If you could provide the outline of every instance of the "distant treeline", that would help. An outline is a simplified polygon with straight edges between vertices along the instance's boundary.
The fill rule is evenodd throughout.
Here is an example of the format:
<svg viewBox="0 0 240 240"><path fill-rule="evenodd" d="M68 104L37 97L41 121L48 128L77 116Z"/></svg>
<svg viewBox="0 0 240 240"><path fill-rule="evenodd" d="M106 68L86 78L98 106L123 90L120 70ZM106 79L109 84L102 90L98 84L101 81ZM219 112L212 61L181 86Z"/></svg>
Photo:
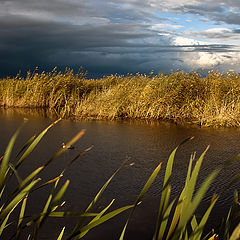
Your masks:
<svg viewBox="0 0 240 240"><path fill-rule="evenodd" d="M231 126L240 127L240 75L232 72L222 74L211 70L205 77L196 72L185 72L181 71L169 74L130 74L125 76L117 75L108 76L97 79L88 79L83 71L76 74L69 68L64 72L58 72L55 68L52 72L34 73L29 72L27 76L23 78L19 75L14 78L7 78L0 80L0 104L5 107L16 107L47 108L56 112L64 117L104 119L128 119L167 120L185 123L185 122L197 124L203 126L222 126L229 127Z"/></svg>

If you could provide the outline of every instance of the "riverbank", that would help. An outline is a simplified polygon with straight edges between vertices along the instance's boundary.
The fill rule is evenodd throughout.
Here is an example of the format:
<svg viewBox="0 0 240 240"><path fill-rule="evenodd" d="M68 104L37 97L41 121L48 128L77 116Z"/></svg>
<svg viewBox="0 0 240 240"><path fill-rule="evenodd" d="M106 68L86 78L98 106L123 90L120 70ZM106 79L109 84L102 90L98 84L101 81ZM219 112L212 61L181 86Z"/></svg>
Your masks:
<svg viewBox="0 0 240 240"><path fill-rule="evenodd" d="M30 73L24 78L17 76L14 78L8 78L0 80L0 106L8 107L46 108L66 118L71 117L78 119L88 118L101 119L136 119L159 120L167 120L175 122L190 123L197 124L201 126L226 127L240 127L240 75L230 72L223 74L216 72L209 72L207 76L203 77L198 73L194 72L186 73L182 71L173 73L166 75L162 74L154 75L153 74L145 75L138 74L134 75L130 74L126 76L116 75L107 76L99 79L87 79L85 73L81 72L76 74L71 70L67 70L63 73L54 69L52 72Z"/></svg>

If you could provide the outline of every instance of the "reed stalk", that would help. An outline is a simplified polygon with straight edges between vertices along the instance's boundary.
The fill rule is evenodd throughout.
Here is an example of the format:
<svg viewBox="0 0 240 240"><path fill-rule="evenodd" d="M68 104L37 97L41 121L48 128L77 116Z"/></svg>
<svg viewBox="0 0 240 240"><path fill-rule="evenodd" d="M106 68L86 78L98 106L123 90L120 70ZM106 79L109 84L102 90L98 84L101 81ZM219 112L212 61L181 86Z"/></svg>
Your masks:
<svg viewBox="0 0 240 240"><path fill-rule="evenodd" d="M240 75L232 72L228 72L224 74L218 72L210 71L207 76L202 76L196 72L184 72L182 71L169 74L148 75L144 74L129 74L125 76L117 75L106 76L99 79L88 79L82 70L76 74L72 70L68 69L64 72L58 72L56 68L49 72L45 72L39 73L36 71L29 73L24 78L18 75L14 78L5 78L0 81L0 105L5 107L46 108L53 112L57 113L62 117L80 119L84 118L105 119L117 119L121 118L130 119L165 120L180 123L190 123L197 124L201 126L228 127L240 127Z"/></svg>

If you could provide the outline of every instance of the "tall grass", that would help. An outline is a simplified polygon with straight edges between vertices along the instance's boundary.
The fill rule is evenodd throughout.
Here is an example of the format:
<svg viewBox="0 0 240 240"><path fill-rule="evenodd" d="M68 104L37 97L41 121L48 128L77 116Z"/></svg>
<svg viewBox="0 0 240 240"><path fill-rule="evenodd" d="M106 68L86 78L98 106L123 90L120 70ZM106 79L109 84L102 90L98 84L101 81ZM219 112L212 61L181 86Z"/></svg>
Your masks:
<svg viewBox="0 0 240 240"><path fill-rule="evenodd" d="M47 108L63 117L71 117L77 119L85 118L106 119L113 119L124 118L129 119L169 120L175 122L187 122L197 124L203 126L231 126L240 127L240 75L230 72L223 74L214 71L210 72L204 77L196 72L177 72L166 75L162 74L154 75L130 74L125 76L117 75L106 76L99 79L87 79L85 73L81 72L74 74L73 70L68 69L64 72L59 72L55 69L51 72L45 73L29 72L25 78L18 76L14 78L8 78L0 80L0 105L7 107L18 107Z"/></svg>
<svg viewBox="0 0 240 240"><path fill-rule="evenodd" d="M43 224L47 224L46 220L53 217L57 218L77 217L76 223L70 234L65 235L65 227L64 225L56 240L67 239L81 239L93 228L105 222L119 214L130 209L129 215L124 226L119 226L119 240L123 240L132 216L135 210L142 201L145 194L151 186L161 169L161 163L156 167L142 189L136 200L133 204L109 211L109 208L113 205L114 199L100 212L95 213L91 211L111 181L123 166L127 166L125 161L101 188L84 212L67 212L62 210L62 206L66 203L62 200L69 184L69 180L65 180L64 184L59 184L65 172L79 157L88 152L91 148L79 153L70 161L59 175L44 182L39 178L39 174L51 163L77 141L82 137L85 131L81 131L62 148L58 151L49 159L23 179L21 177L21 172L19 168L31 154L35 148L50 128L51 128L59 121L59 119L41 132L38 136L34 136L29 139L16 156L13 157L13 148L21 128L19 128L10 140L5 152L1 158L0 173L0 237L8 230L10 226L16 228L9 239L20 239L23 232L28 233L28 239L37 240L42 229ZM196 211L205 194L220 171L231 162L239 160L240 155L235 156L210 174L203 182L197 190L196 185L198 177L203 160L208 148L202 154L196 162L195 159L195 154L192 154L189 163L185 184L182 191L178 197L174 199L171 198L171 181L175 155L179 146L192 139L190 138L185 140L177 147L173 151L168 159L160 198L160 203L152 240L170 239L177 240L195 240L206 239L210 240L217 239L230 240L239 240L240 224L232 232L231 228L234 221L239 220L239 212L237 208L239 204L237 192L235 192L234 198L234 202L228 213L228 215L221 228L211 232L204 236L204 228L214 206L220 195L213 195L208 207L201 217L196 217ZM25 215L28 207L28 202L33 192L50 185L51 187L50 193L46 196L47 201L43 202L42 211L36 214ZM11 177L17 179L17 184L14 190L10 181ZM228 187L240 178L240 173L229 183Z"/></svg>
<svg viewBox="0 0 240 240"><path fill-rule="evenodd" d="M62 148L58 151L49 159L23 179L21 177L21 172L19 168L29 156L50 128L51 128L61 119L59 119L45 129L37 136L31 137L17 154L16 156L12 156L13 148L21 128L19 128L11 138L4 154L1 158L0 173L0 239L5 232L9 232L6 236L10 239L21 239L23 233L27 234L27 239L35 240L39 238L39 233L48 218L55 217L55 218L72 217L78 218L71 235L67 239L79 239L86 235L88 231L97 226L128 209L134 207L134 205L125 206L121 208L110 211L106 214L104 213L113 205L114 199L99 213L92 213L93 208L104 191L113 178L119 171L122 166L115 172L99 191L85 211L81 212L67 212L62 210L62 206L66 203L62 199L68 187L70 181L68 180L61 184L60 182L66 170L80 157L91 149L91 147L77 154L66 166L57 177L49 176L49 179L44 181L38 175L47 168L49 164L53 162L73 144L81 138L85 130L80 131L76 136L67 143L65 148ZM47 200L42 202L42 211L33 214L32 209L28 209L28 202L32 197L32 193L48 186L52 186L48 195L45 196ZM57 239L61 240L64 234L65 228L64 226ZM18 183L14 186L10 180L14 177ZM10 225L14 230L8 231ZM90 218L91 222L83 221ZM31 213L26 214L27 210Z"/></svg>

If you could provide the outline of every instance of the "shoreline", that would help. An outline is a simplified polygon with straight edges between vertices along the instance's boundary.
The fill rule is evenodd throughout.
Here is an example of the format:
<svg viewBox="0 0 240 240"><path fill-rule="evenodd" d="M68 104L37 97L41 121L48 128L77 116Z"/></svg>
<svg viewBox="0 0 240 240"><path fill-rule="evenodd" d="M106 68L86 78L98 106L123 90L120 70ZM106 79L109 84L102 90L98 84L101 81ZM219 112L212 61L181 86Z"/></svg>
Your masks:
<svg viewBox="0 0 240 240"><path fill-rule="evenodd" d="M64 73L55 71L56 69L51 72L33 73L29 73L27 77L23 78L19 77L2 79L0 82L0 106L4 108L17 108L44 109L62 118L78 120L84 119L105 120L132 120L155 121L165 121L182 125L188 124L196 125L200 127L240 127L240 75L231 72L223 74L211 71L208 76L202 77L199 73L193 72L186 73L182 71L165 75L164 74L152 75L130 74L126 76L114 75L104 77L100 79L87 79L84 73L74 74L72 70L68 70Z"/></svg>
<svg viewBox="0 0 240 240"><path fill-rule="evenodd" d="M172 124L184 127L199 128L208 129L206 128L221 129L228 129L230 128L235 129L233 128L239 129L240 126L228 126L210 125L208 126L204 125L200 125L199 123L187 121L176 121L169 119L150 119L128 118L117 118L111 119L105 118L83 117L70 116L69 114L66 118L66 116L61 116L57 113L54 111L50 109L38 107L5 107L0 105L1 110L17 112L18 113L20 112L23 116L24 117L26 113L30 115L35 116L46 117L51 119L56 120L60 118L67 120L76 121L76 122L81 121L101 121L113 123L116 122L125 122L135 124L150 124L148 125L154 124L152 125L161 124Z"/></svg>

